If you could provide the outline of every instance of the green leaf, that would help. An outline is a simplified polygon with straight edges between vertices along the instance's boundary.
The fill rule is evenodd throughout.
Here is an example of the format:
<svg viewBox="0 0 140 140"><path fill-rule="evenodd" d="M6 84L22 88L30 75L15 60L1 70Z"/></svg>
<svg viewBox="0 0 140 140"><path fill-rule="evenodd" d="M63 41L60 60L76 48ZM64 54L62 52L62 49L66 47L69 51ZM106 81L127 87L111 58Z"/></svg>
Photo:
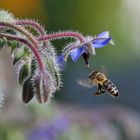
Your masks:
<svg viewBox="0 0 140 140"><path fill-rule="evenodd" d="M5 45L6 47L7 41L4 39L0 39L0 51L3 47L4 48Z"/></svg>
<svg viewBox="0 0 140 140"><path fill-rule="evenodd" d="M30 71L30 65L28 64L24 64L21 68L19 74L19 84L21 84L22 85L25 79L31 74Z"/></svg>
<svg viewBox="0 0 140 140"><path fill-rule="evenodd" d="M24 55L24 53L18 53L15 57L13 61L13 65L15 65L18 61L22 59Z"/></svg>
<svg viewBox="0 0 140 140"><path fill-rule="evenodd" d="M7 46L11 47L11 55L13 53L16 48L18 48L19 44L18 42L12 41L8 41L7 44Z"/></svg>
<svg viewBox="0 0 140 140"><path fill-rule="evenodd" d="M29 56L28 51L26 49L24 52L24 48L17 48L13 53L12 55L14 56L13 62L13 66L14 65L20 60L25 58Z"/></svg>

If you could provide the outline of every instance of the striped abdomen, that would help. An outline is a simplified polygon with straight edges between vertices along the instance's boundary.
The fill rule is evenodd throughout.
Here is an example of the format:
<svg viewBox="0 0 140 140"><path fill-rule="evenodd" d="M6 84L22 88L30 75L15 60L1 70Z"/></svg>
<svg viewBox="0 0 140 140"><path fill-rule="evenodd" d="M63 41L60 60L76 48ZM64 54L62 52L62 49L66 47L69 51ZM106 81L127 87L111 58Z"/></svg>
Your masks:
<svg viewBox="0 0 140 140"><path fill-rule="evenodd" d="M109 80L106 80L103 84L103 86L107 91L109 93L113 96L117 97L119 95L118 90L114 84Z"/></svg>

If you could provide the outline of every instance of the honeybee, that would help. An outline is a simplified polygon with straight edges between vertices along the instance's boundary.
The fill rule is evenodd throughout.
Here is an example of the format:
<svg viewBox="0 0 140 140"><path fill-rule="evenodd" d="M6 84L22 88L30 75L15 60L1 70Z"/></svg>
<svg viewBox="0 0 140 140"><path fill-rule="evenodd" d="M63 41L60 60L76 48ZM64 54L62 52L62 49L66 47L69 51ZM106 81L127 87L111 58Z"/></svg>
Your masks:
<svg viewBox="0 0 140 140"><path fill-rule="evenodd" d="M91 72L88 77L88 82L84 81L78 81L79 84L83 86L89 87L89 88L93 86L93 85L97 85L97 90L94 95L98 95L96 96L104 94L106 92L110 95L114 97L118 97L119 96L119 92L115 85L108 79L106 75L96 70L95 70Z"/></svg>

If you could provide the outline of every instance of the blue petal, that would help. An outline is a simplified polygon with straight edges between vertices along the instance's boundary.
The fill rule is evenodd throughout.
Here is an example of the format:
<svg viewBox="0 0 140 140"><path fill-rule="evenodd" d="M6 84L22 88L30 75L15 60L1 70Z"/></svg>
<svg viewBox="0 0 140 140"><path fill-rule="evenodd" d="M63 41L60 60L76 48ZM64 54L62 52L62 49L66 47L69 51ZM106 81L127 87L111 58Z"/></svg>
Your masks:
<svg viewBox="0 0 140 140"><path fill-rule="evenodd" d="M61 55L57 57L57 63L59 63L59 64L63 62L64 62L64 57L65 56Z"/></svg>
<svg viewBox="0 0 140 140"><path fill-rule="evenodd" d="M112 38L109 37L109 32L108 31L105 31L103 32L97 36L97 39L95 38L92 42L94 46L94 48L100 48L108 44L109 42ZM98 38L101 38L101 39L98 39ZM102 39L103 38L103 39Z"/></svg>
<svg viewBox="0 0 140 140"><path fill-rule="evenodd" d="M109 32L107 31L105 31L103 32L96 37L98 38L109 38Z"/></svg>
<svg viewBox="0 0 140 140"><path fill-rule="evenodd" d="M64 61L64 57L65 56L61 55L57 57L57 60L56 60L60 69L61 70L65 70L66 66L65 59Z"/></svg>
<svg viewBox="0 0 140 140"><path fill-rule="evenodd" d="M99 40L98 40L94 41L96 40L92 41L94 49L95 48L100 48L105 46L111 41L112 37L108 37L110 38Z"/></svg>
<svg viewBox="0 0 140 140"><path fill-rule="evenodd" d="M76 62L79 58L85 51L85 47L80 47L82 48L78 48L71 50L70 54L72 59L72 60Z"/></svg>

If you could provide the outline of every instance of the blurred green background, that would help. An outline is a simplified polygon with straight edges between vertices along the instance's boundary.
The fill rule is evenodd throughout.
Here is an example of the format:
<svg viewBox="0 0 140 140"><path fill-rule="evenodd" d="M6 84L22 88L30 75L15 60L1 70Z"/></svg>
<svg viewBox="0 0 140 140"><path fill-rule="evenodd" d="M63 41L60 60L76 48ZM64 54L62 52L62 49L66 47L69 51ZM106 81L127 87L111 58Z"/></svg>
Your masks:
<svg viewBox="0 0 140 140"><path fill-rule="evenodd" d="M0 55L0 91L4 93L5 100L0 113L0 140L13 140L17 139L24 140L60 140L86 140L140 140L140 105L139 101L140 95L140 45L140 13L140 0L58 0L26 0L22 1L16 0L0 0L0 8L5 9L13 13L16 17L23 18L29 18L37 20L44 25L47 31L51 33L57 31L69 30L78 31L86 35L96 35L104 31L108 30L113 38L116 46L109 46L96 50L96 55L90 58L91 65L98 69L105 68L110 80L114 82L120 91L120 98L115 99L107 95L96 97L91 96L96 90L96 88L90 89L84 88L77 84L76 79L87 77L88 71L86 70L82 59L76 63L72 62L69 58L65 71L62 71L63 77L63 87L60 92L55 94L51 101L48 105L39 105L35 100L28 105L21 104L21 93L22 91L16 80L16 71L12 66L12 61L10 55L9 50L5 49L1 50ZM64 47L63 41L58 41L54 43L58 52ZM62 126L64 125L63 129L59 127Z"/></svg>

